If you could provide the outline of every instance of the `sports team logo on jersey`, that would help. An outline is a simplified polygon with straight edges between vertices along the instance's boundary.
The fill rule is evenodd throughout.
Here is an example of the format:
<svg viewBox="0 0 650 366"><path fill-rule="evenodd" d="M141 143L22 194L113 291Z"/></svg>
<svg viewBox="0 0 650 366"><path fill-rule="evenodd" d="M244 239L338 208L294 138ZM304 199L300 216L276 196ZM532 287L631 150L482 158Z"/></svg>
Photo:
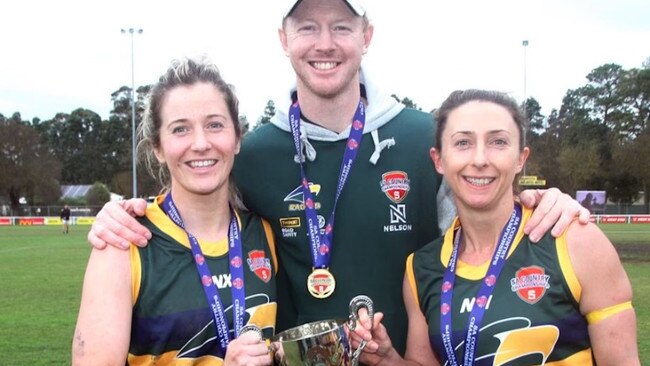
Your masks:
<svg viewBox="0 0 650 366"><path fill-rule="evenodd" d="M270 259L266 258L263 250L253 250L248 253L248 257L247 262L251 271L259 278L264 282L268 283L271 277L271 268Z"/></svg>
<svg viewBox="0 0 650 366"><path fill-rule="evenodd" d="M283 201L289 203L288 208L287 206L288 211L304 211L306 203L303 191L305 184L309 189L313 198L317 197L321 189L321 185L316 183L308 182L305 180L288 194ZM316 201L312 201L310 202L316 210L320 209L321 203Z"/></svg>
<svg viewBox="0 0 650 366"><path fill-rule="evenodd" d="M538 266L522 267L516 272L515 277L510 280L512 291L517 293L520 299L530 304L535 304L544 296L546 289L550 288L549 279L550 281L550 276L545 274L545 269Z"/></svg>
<svg viewBox="0 0 650 366"><path fill-rule="evenodd" d="M407 173L400 171L390 171L382 174L382 180L380 183L381 188L388 198L395 203L399 203L404 200L404 199L410 190L410 180L408 177Z"/></svg>

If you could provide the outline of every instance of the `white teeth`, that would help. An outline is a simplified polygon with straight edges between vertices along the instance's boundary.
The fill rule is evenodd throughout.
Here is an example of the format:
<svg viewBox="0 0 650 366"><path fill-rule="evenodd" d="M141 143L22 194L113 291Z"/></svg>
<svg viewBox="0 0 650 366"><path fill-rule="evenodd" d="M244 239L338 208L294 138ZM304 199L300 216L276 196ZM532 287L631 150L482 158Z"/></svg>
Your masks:
<svg viewBox="0 0 650 366"><path fill-rule="evenodd" d="M336 68L337 63L333 62L315 62L311 64L315 67L314 68L321 70L326 70L333 69L335 66Z"/></svg>
<svg viewBox="0 0 650 366"><path fill-rule="evenodd" d="M490 183L495 179L493 178L476 178L466 177L465 179L470 183L474 185L480 186L484 186L489 184Z"/></svg>
<svg viewBox="0 0 650 366"><path fill-rule="evenodd" d="M196 168L207 167L215 164L216 162L216 160L203 160L201 161L192 161L188 164L192 167Z"/></svg>

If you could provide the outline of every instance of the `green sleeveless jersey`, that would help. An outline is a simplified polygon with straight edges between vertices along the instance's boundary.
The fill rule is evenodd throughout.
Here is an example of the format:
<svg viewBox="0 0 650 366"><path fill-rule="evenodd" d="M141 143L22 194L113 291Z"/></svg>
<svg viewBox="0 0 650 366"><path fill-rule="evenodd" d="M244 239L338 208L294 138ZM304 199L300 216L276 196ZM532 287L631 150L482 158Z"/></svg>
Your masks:
<svg viewBox="0 0 650 366"><path fill-rule="evenodd" d="M406 314L401 293L406 255L439 236L436 196L441 180L435 171L428 153L434 141L434 123L431 115L420 111L405 109L377 130L379 139L394 139L397 144L383 151L375 166L368 161L376 148L369 133L364 134L356 160L337 204L329 269L336 280L336 287L330 298L316 299L307 290L307 279L313 268L311 249L307 232L299 166L294 160L296 153L292 135L269 123L247 134L235 162L234 175L246 206L269 221L276 236L280 270L278 276L279 330L316 320L348 318L348 302L356 295L364 294L373 299L376 309L385 313L384 323L397 350L404 352L407 327ZM321 229L332 213L346 139L332 142L309 140L318 154L316 159L303 164L314 200Z"/></svg>
<svg viewBox="0 0 650 366"><path fill-rule="evenodd" d="M523 232L523 228L532 211L525 208L522 223L508 254L507 259L492 294L485 305L486 310L480 327L474 365L594 365L591 350L586 318L579 312L580 285L571 266L564 236L557 239L548 234L537 244L531 242ZM460 223L457 219L443 238L426 245L407 259L407 277L414 292L414 296L428 323L430 340L434 351L444 365L447 359L440 332L440 296L444 273L452 252L454 232ZM476 296L487 270L489 262L479 266L471 266L459 260L453 291L452 319L453 339L457 360L463 359L468 318L476 301Z"/></svg>
<svg viewBox="0 0 650 366"><path fill-rule="evenodd" d="M139 219L154 235L145 248L131 247L131 258L134 303L128 365L194 365L203 362L218 365L222 364L224 356L219 349L216 329L193 258L187 234L170 220L158 204L148 205L146 216ZM241 233L246 309L244 324L254 324L262 329L265 337L270 337L274 332L277 307L276 300L276 263L274 243L270 228L266 222L249 212L236 212ZM229 328L232 336L232 305L230 268L228 252L228 238L215 243L200 242L205 259L208 264L226 314Z"/></svg>

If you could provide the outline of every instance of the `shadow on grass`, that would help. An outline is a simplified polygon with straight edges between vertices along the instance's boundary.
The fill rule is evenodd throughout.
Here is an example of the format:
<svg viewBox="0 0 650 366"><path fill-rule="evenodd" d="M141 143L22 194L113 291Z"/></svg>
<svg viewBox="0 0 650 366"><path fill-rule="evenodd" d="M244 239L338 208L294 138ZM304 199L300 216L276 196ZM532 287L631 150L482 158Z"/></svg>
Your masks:
<svg viewBox="0 0 650 366"><path fill-rule="evenodd" d="M616 244L614 245L622 262L633 263L643 263L650 262L650 245L646 243L641 243L637 244L633 243L627 244Z"/></svg>

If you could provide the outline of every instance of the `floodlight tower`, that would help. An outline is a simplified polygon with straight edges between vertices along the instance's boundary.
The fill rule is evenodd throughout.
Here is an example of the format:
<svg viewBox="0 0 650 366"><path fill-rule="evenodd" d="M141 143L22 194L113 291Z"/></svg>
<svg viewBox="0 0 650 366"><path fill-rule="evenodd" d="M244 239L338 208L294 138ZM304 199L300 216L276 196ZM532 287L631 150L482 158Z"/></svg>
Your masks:
<svg viewBox="0 0 650 366"><path fill-rule="evenodd" d="M136 131L135 108L136 103L135 98L134 64L134 34L142 34L144 29L138 28L129 28L127 29L120 29L122 34L130 33L131 51L131 87L132 85L131 94L131 100L132 114L131 118L132 136L132 176L133 186L132 191L133 197L137 197L137 177L136 146Z"/></svg>

